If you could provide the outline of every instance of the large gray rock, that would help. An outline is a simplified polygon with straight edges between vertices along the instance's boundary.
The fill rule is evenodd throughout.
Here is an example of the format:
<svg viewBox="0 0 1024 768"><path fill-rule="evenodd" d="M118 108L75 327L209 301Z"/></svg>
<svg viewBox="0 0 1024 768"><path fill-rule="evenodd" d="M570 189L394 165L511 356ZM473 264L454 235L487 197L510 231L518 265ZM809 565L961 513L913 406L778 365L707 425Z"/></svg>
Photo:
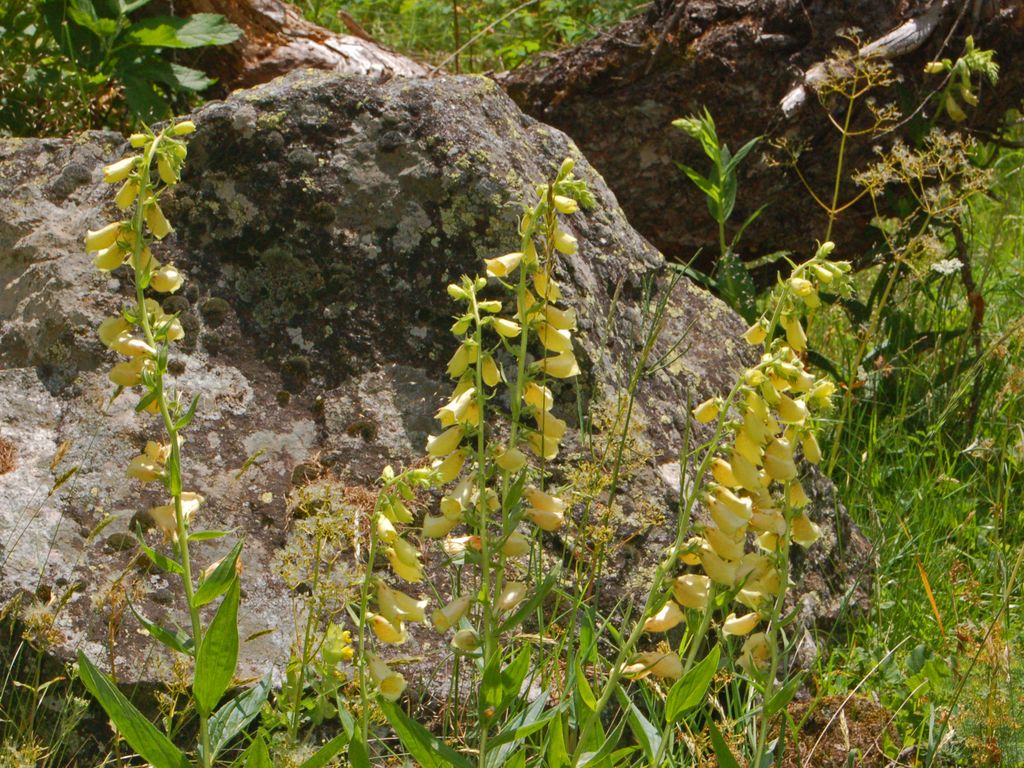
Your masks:
<svg viewBox="0 0 1024 768"><path fill-rule="evenodd" d="M159 248L187 272L186 288L164 306L180 313L188 337L174 354L176 387L203 395L185 450L185 485L206 494L201 525L234 531L246 538L244 589L242 674L261 673L270 659L281 666L292 642L293 599L279 572L280 554L294 547L295 486L333 487L337 498L362 499L385 464L416 460L447 390L444 365L454 348L445 284L481 269L480 259L514 249L516 220L534 185L550 177L567 155L597 196L598 207L571 219L581 250L555 269L580 317L578 397L584 411L613 415L637 357L645 323L645 285L668 285L662 257L630 227L606 185L564 135L523 115L493 83L483 78L378 81L304 71L198 110L184 181L164 208L178 232ZM127 533L137 515L159 497L124 479L124 466L158 432L152 418L135 416L129 396L113 401L106 371L114 359L95 338L95 326L130 298L125 276L98 274L81 249L83 232L111 219L111 189L100 183L99 165L121 156L125 142L113 134L88 134L69 140L0 140L0 436L16 447L15 467L0 478L1 598L25 591L47 597L77 587L57 616L61 655L83 646L92 657L115 662L121 680L157 680L169 666L126 615L115 648L108 647L109 593L123 588L141 612L165 623L184 621L175 583L141 566ZM686 404L727 390L749 353L736 340L743 324L724 305L684 280L673 290L655 357L669 353L665 364L641 382L623 488L608 518L612 546L604 595L642 594L652 565L673 535L679 452L688 420ZM808 624L834 622L846 605L864 600L870 552L823 480L815 480L815 512L827 534L806 559L810 589L800 596ZM445 646L424 630L406 650L440 668ZM570 385L559 389L557 412L575 424L577 389ZM231 543L225 539L195 546L200 567L221 556ZM555 553L568 558L584 542L550 540ZM78 470L49 496L54 481L74 466Z"/></svg>

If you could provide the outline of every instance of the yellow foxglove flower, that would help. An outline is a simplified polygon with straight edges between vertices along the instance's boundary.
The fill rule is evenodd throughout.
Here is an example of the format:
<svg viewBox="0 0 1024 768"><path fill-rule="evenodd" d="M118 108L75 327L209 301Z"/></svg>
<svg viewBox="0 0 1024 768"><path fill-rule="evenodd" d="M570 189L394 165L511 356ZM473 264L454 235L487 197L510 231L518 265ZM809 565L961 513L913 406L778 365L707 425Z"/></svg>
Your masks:
<svg viewBox="0 0 1024 768"><path fill-rule="evenodd" d="M760 614L752 612L738 618L735 613L732 613L724 620L722 630L723 634L737 636L744 636L750 634L757 626L760 622Z"/></svg>
<svg viewBox="0 0 1024 768"><path fill-rule="evenodd" d="M712 474L716 482L724 486L734 488L740 485L732 470L730 463L724 459L716 457L712 462Z"/></svg>
<svg viewBox="0 0 1024 768"><path fill-rule="evenodd" d="M545 438L557 440L561 440L564 436L567 430L567 423L549 412L539 412L534 414L534 419L538 428L543 434Z"/></svg>
<svg viewBox="0 0 1024 768"><path fill-rule="evenodd" d="M557 282L544 271L539 271L534 274L534 287L540 297L548 302L557 302L561 297L561 292Z"/></svg>
<svg viewBox="0 0 1024 768"><path fill-rule="evenodd" d="M454 633L451 643L452 647L465 653L472 653L479 649L481 643L478 635L474 629L460 629Z"/></svg>
<svg viewBox="0 0 1024 768"><path fill-rule="evenodd" d="M570 215L576 213L578 210L578 205L576 200L567 196L557 195L553 195L553 202L554 206L559 213L566 215Z"/></svg>
<svg viewBox="0 0 1024 768"><path fill-rule="evenodd" d="M490 259L485 259L486 270L488 274L494 277L505 277L514 271L519 265L523 258L523 252L513 252L502 256Z"/></svg>
<svg viewBox="0 0 1024 768"><path fill-rule="evenodd" d="M468 368L471 362L470 355L470 350L476 348L471 342L467 341L460 345L448 362L447 367L447 371L452 378L458 378L462 376Z"/></svg>
<svg viewBox="0 0 1024 768"><path fill-rule="evenodd" d="M160 156L157 161L158 173L161 180L169 186L177 184L178 179L170 163L166 157Z"/></svg>
<svg viewBox="0 0 1024 768"><path fill-rule="evenodd" d="M740 657L736 663L749 675L758 669L764 669L771 659L765 633L759 632L749 636L742 646Z"/></svg>
<svg viewBox="0 0 1024 768"><path fill-rule="evenodd" d="M762 323L759 321L752 325L744 332L743 337L748 344L755 346L763 343L767 336L767 331Z"/></svg>
<svg viewBox="0 0 1024 768"><path fill-rule="evenodd" d="M467 411L474 402L476 392L475 387L470 386L459 394L454 397L451 401L440 409L436 416L443 426L448 427L453 426L457 423L462 423L466 422Z"/></svg>
<svg viewBox="0 0 1024 768"><path fill-rule="evenodd" d="M568 331L576 330L576 314L574 309L560 309L550 304L546 304L543 308L544 318L548 325L558 330Z"/></svg>
<svg viewBox="0 0 1024 768"><path fill-rule="evenodd" d="M798 479L795 479L787 484L785 492L786 502L790 507L797 509L801 509L809 504L811 500L807 495L802 485Z"/></svg>
<svg viewBox="0 0 1024 768"><path fill-rule="evenodd" d="M437 632L443 633L453 626L457 625L460 620L468 611L470 604L470 596L467 594L455 599L443 608L434 610L431 617L434 628Z"/></svg>
<svg viewBox="0 0 1024 768"><path fill-rule="evenodd" d="M803 297L808 296L815 291L813 283L805 278L795 276L790 278L788 282L790 287L796 295Z"/></svg>
<svg viewBox="0 0 1024 768"><path fill-rule="evenodd" d="M503 337L508 338L513 338L518 336L521 330L519 324L512 320L505 318L494 318L493 322L493 326L496 332Z"/></svg>
<svg viewBox="0 0 1024 768"><path fill-rule="evenodd" d="M715 553L725 560L739 560L744 553L745 527L733 531L732 535L726 534L723 530L709 525L705 527L703 535Z"/></svg>
<svg viewBox="0 0 1024 768"><path fill-rule="evenodd" d="M483 381L487 386L494 387L502 380L502 375L499 367L496 363L492 355L488 354L483 357L481 364L481 373Z"/></svg>
<svg viewBox="0 0 1024 768"><path fill-rule="evenodd" d="M146 245L140 254L138 259L132 258L132 264L133 268L140 272L150 269L150 270L158 268L159 264L154 258L150 248Z"/></svg>
<svg viewBox="0 0 1024 768"><path fill-rule="evenodd" d="M745 528L748 520L734 513L729 507L713 496L707 499L707 505L712 518L717 526L721 529L730 533L734 533Z"/></svg>
<svg viewBox="0 0 1024 768"><path fill-rule="evenodd" d="M697 574L686 574L676 578L673 584L673 596L676 602L684 607L696 610L706 609L710 595L711 581L708 576Z"/></svg>
<svg viewBox="0 0 1024 768"><path fill-rule="evenodd" d="M555 531L562 527L564 520L564 513L545 509L541 509L530 507L525 510L526 515L530 518L533 523L543 530L549 532Z"/></svg>
<svg viewBox="0 0 1024 768"><path fill-rule="evenodd" d="M801 370L793 381L791 387L792 391L799 393L809 392L816 382L815 377L807 371Z"/></svg>
<svg viewBox="0 0 1024 768"><path fill-rule="evenodd" d="M720 410L720 404L718 398L711 398L697 405L692 412L695 419L700 423L709 423L718 417Z"/></svg>
<svg viewBox="0 0 1024 768"><path fill-rule="evenodd" d="M138 385L141 381L141 376L144 365L147 359L141 356L136 357L129 361L119 363L114 366L108 374L108 378L115 384L122 387L130 387Z"/></svg>
<svg viewBox="0 0 1024 768"><path fill-rule="evenodd" d="M180 136L189 134L195 131L196 127L193 121L189 120L185 120L175 125L171 131L175 136Z"/></svg>
<svg viewBox="0 0 1024 768"><path fill-rule="evenodd" d="M579 375L580 371L576 358L572 352L564 352L557 355L543 358L534 364L537 369L546 373L556 378L568 378Z"/></svg>
<svg viewBox="0 0 1024 768"><path fill-rule="evenodd" d="M500 312L502 309L502 303L498 300L487 300L485 301L478 301L477 307L482 312L494 314Z"/></svg>
<svg viewBox="0 0 1024 768"><path fill-rule="evenodd" d="M796 400L785 394L781 394L778 409L779 415L783 423L799 425L805 423L808 413L806 403L801 400Z"/></svg>
<svg viewBox="0 0 1024 768"><path fill-rule="evenodd" d="M93 261L94 266L101 271L111 271L121 266L130 254L122 248L119 243L115 243L109 247L98 251Z"/></svg>
<svg viewBox="0 0 1024 768"><path fill-rule="evenodd" d="M505 612L513 610L525 597L527 593L527 587L526 583L513 581L514 582L507 582L496 600L496 605L499 610Z"/></svg>
<svg viewBox="0 0 1024 768"><path fill-rule="evenodd" d="M700 553L707 544L701 537L691 537L685 542L680 551L679 556L680 561L687 565L695 566L700 564Z"/></svg>
<svg viewBox="0 0 1024 768"><path fill-rule="evenodd" d="M158 203L153 199L145 208L144 217L147 225L152 235L157 239L161 239L171 232L172 228L163 213Z"/></svg>
<svg viewBox="0 0 1024 768"><path fill-rule="evenodd" d="M551 391L548 387L540 385L535 382L529 382L523 394L523 399L526 403L539 411L549 411L553 406L553 395Z"/></svg>
<svg viewBox="0 0 1024 768"><path fill-rule="evenodd" d="M103 167L103 182L113 184L124 180L130 175L139 159L137 156L131 156L118 161Z"/></svg>
<svg viewBox="0 0 1024 768"><path fill-rule="evenodd" d="M406 687L406 681L401 674L393 672L383 660L376 656L370 655L368 659L367 669L373 682L377 685L382 697L389 701L397 701Z"/></svg>
<svg viewBox="0 0 1024 768"><path fill-rule="evenodd" d="M501 552L507 557L520 557L530 554L531 547L529 539L520 533L512 531L501 546Z"/></svg>
<svg viewBox="0 0 1024 768"><path fill-rule="evenodd" d="M559 440L554 438L549 438L539 432L532 432L526 437L527 443L536 456L543 458L546 461L550 461L556 458L558 454L560 445Z"/></svg>
<svg viewBox="0 0 1024 768"><path fill-rule="evenodd" d="M560 229L556 229L554 236L554 244L556 249L563 254L568 255L574 255L578 250L578 241L572 234Z"/></svg>
<svg viewBox="0 0 1024 768"><path fill-rule="evenodd" d="M439 516L429 515L424 517L422 528L422 534L428 538L438 539L445 536L458 525L460 521L458 517L449 516L448 514L443 514Z"/></svg>
<svg viewBox="0 0 1024 768"><path fill-rule="evenodd" d="M807 337L799 317L784 315L780 322L786 332L787 342L792 349L798 352L804 352L807 348Z"/></svg>
<svg viewBox="0 0 1024 768"><path fill-rule="evenodd" d="M782 542L781 534L778 534L771 531L765 531L754 538L757 546L766 551L771 552L776 552L780 550Z"/></svg>
<svg viewBox="0 0 1024 768"><path fill-rule="evenodd" d="M819 281L824 284L828 284L832 283L835 275L827 263L812 265L812 270Z"/></svg>
<svg viewBox="0 0 1024 768"><path fill-rule="evenodd" d="M177 526L175 508L174 503L150 508L149 513L151 520L167 535L177 541ZM199 508L203 500L202 496L193 492L182 492L181 497L182 516L187 527L192 517Z"/></svg>
<svg viewBox="0 0 1024 768"><path fill-rule="evenodd" d="M162 293L173 293L177 291L183 283L183 277L174 265L167 264L161 267L152 274L150 285L155 291Z"/></svg>
<svg viewBox="0 0 1024 768"><path fill-rule="evenodd" d="M141 133L134 133L129 136L130 146L134 148L140 148L146 145L150 140L148 135Z"/></svg>
<svg viewBox="0 0 1024 768"><path fill-rule="evenodd" d="M440 485L446 484L456 479L461 471L466 459L466 452L460 449L453 452L444 459L433 463L432 467L436 472L436 482Z"/></svg>
<svg viewBox="0 0 1024 768"><path fill-rule="evenodd" d="M533 486L529 486L524 490L524 495L531 506L536 508L554 512L564 512L566 506L564 501L557 497L549 494Z"/></svg>
<svg viewBox="0 0 1024 768"><path fill-rule="evenodd" d="M456 557L465 552L467 548L478 550L481 548L479 536L466 535L457 537L449 537L443 542L442 547L446 553L451 557Z"/></svg>
<svg viewBox="0 0 1024 768"><path fill-rule="evenodd" d="M367 618L368 622L374 633L380 641L389 644L403 644L408 638L408 634L400 622L397 626L383 616L373 613L368 613Z"/></svg>
<svg viewBox="0 0 1024 768"><path fill-rule="evenodd" d="M531 319L536 315L542 312L545 306L550 305L542 305L532 293L527 289L525 292L524 300L518 302L518 310L520 319L526 318Z"/></svg>
<svg viewBox="0 0 1024 768"><path fill-rule="evenodd" d="M809 462L813 464L817 464L821 461L822 455L820 446L814 434L809 433L802 438L802 445L804 458Z"/></svg>
<svg viewBox="0 0 1024 768"><path fill-rule="evenodd" d="M395 574L404 580L413 583L421 581L423 576L421 564L417 561L411 564L402 559L398 554L395 548L389 547L385 552L388 559ZM400 538L397 543L403 541Z"/></svg>
<svg viewBox="0 0 1024 768"><path fill-rule="evenodd" d="M784 517L778 509L755 510L749 523L750 527L759 532L769 532L778 535L785 533L786 522Z"/></svg>
<svg viewBox="0 0 1024 768"><path fill-rule="evenodd" d="M761 446L757 442L753 440L745 430L741 430L737 432L733 448L734 452L748 461L751 465L760 466L763 462ZM736 462L733 458L734 473L736 470Z"/></svg>
<svg viewBox="0 0 1024 768"><path fill-rule="evenodd" d="M632 663L624 667L622 671L624 676L631 679L641 679L649 675L665 679L676 680L683 675L683 665L677 654L652 651L638 654Z"/></svg>
<svg viewBox="0 0 1024 768"><path fill-rule="evenodd" d="M808 397L815 402L817 406L823 408L828 407L831 403L831 398L836 390L835 384L827 380L821 380L809 393Z"/></svg>
<svg viewBox="0 0 1024 768"><path fill-rule="evenodd" d="M169 458L171 450L170 444L161 444L154 441L148 441L143 452L151 460L160 464L165 464ZM185 442L180 432L178 438L179 447Z"/></svg>
<svg viewBox="0 0 1024 768"><path fill-rule="evenodd" d="M419 552L417 548L406 540L402 538L398 538L393 545L396 556L399 560L411 566L419 566Z"/></svg>
<svg viewBox="0 0 1024 768"><path fill-rule="evenodd" d="M437 457L446 456L455 450L460 444L464 436L465 432L464 428L460 425L456 425L446 430L439 435L435 436L429 436L427 440L426 451L430 456Z"/></svg>
<svg viewBox="0 0 1024 768"><path fill-rule="evenodd" d="M395 542L398 537L398 532L391 520L386 515L382 514L377 516L377 535L378 539L386 544L391 544Z"/></svg>
<svg viewBox="0 0 1024 768"><path fill-rule="evenodd" d="M142 356L143 355L155 357L156 353L155 349L142 339L133 336L129 333L125 332L111 343L110 348L117 353L130 357Z"/></svg>
<svg viewBox="0 0 1024 768"><path fill-rule="evenodd" d="M789 441L784 438L777 438L771 442L765 450L764 459L765 470L772 479L781 482L789 481L797 476L797 470L793 458L792 446Z"/></svg>
<svg viewBox="0 0 1024 768"><path fill-rule="evenodd" d="M763 488L758 471L755 465L738 452L732 452L730 459L730 465L733 473L740 485L746 490L752 493L756 493Z"/></svg>
<svg viewBox="0 0 1024 768"><path fill-rule="evenodd" d="M792 531L791 535L794 542L804 547L809 547L815 543L821 536L821 530L819 526L813 522L805 514L801 514L792 520Z"/></svg>
<svg viewBox="0 0 1024 768"><path fill-rule="evenodd" d="M394 523L400 523L408 525L413 522L413 515L404 504L401 500L396 497L390 497L382 504L381 511L390 520Z"/></svg>
<svg viewBox="0 0 1024 768"><path fill-rule="evenodd" d="M115 203L120 210L125 210L131 207L134 203L139 193L139 187L137 182L133 180L128 180L121 188L115 197Z"/></svg>
<svg viewBox="0 0 1024 768"><path fill-rule="evenodd" d="M152 460L149 456L143 455L132 457L127 470L127 475L144 483L158 479L163 471L163 467Z"/></svg>
<svg viewBox="0 0 1024 768"><path fill-rule="evenodd" d="M728 489L722 486L715 486L712 490L715 499L727 507L735 514L744 520L749 520L752 513L752 501L748 498L738 496Z"/></svg>
<svg viewBox="0 0 1024 768"><path fill-rule="evenodd" d="M673 600L668 600L662 608L644 622L644 631L653 633L658 632L666 632L676 626L683 621L684 615L678 605Z"/></svg>
<svg viewBox="0 0 1024 768"><path fill-rule="evenodd" d="M97 334L100 340L105 346L110 347L113 342L120 337L120 335L130 330L132 325L121 316L106 318L97 328Z"/></svg>
<svg viewBox="0 0 1024 768"><path fill-rule="evenodd" d="M744 415L743 430L753 443L759 446L764 444L767 440L769 436L767 427L764 420L758 416L753 411L749 411Z"/></svg>
<svg viewBox="0 0 1024 768"><path fill-rule="evenodd" d="M559 330L550 325L546 321L542 321L537 327L536 331L541 344L548 350L556 353L571 352L573 348L572 340L570 331L566 330Z"/></svg>
<svg viewBox="0 0 1024 768"><path fill-rule="evenodd" d="M714 582L730 587L736 583L738 563L724 560L711 549L709 545L700 552L700 563L705 572Z"/></svg>
<svg viewBox="0 0 1024 768"><path fill-rule="evenodd" d="M495 463L503 470L507 472L518 472L526 463L527 458L525 454L517 448L501 449L495 453Z"/></svg>

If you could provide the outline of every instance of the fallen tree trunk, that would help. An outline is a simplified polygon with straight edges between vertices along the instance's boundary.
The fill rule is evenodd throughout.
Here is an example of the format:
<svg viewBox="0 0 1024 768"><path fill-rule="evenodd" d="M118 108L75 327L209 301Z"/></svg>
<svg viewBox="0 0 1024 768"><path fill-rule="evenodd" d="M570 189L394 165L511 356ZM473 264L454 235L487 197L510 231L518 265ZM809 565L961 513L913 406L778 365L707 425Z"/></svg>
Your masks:
<svg viewBox="0 0 1024 768"><path fill-rule="evenodd" d="M525 112L570 134L616 193L632 224L670 257L685 261L702 248L704 267L718 251L718 228L707 214L701 194L675 166L681 162L703 171L708 164L696 143L671 126L671 120L709 109L718 124L719 135L734 150L755 135L784 139L803 148L800 169L811 189L827 202L832 195L839 139L814 91L825 68L821 65L838 46L891 61L899 83L878 93L878 100L898 102L905 116L922 104L942 78L923 75L923 66L934 58L959 56L966 35L973 34L979 47L994 48L1004 72L997 88L981 91L981 106L971 112L966 128L983 133L999 123L1007 107L1019 105L1020 57L1012 55L1023 39L1021 0L981 2L858 0L852 2L777 0L737 0L728 3L703 0L656 0L651 9L587 43L546 57L543 61L497 77ZM825 233L828 217L789 169L769 164L755 151L740 169L739 196L732 221L738 224L763 203L769 206L745 234L739 248L744 259L756 259L782 249L806 254ZM843 211L830 235L842 245L844 258L855 257L871 247L873 210L868 200ZM854 170L873 160L875 145L884 145L906 132L909 122L886 135L850 144L844 167ZM851 198L857 192L846 173L839 200ZM840 31L859 27L857 44L842 40Z"/></svg>
<svg viewBox="0 0 1024 768"><path fill-rule="evenodd" d="M177 0L174 7L179 15L199 13L219 13L244 32L239 41L227 47L205 51L201 66L228 90L260 84L298 68L309 67L317 69L369 75L392 76L424 76L428 71L415 61L388 49L369 38L354 22L350 24L351 35L340 35L305 20L298 8L281 0Z"/></svg>

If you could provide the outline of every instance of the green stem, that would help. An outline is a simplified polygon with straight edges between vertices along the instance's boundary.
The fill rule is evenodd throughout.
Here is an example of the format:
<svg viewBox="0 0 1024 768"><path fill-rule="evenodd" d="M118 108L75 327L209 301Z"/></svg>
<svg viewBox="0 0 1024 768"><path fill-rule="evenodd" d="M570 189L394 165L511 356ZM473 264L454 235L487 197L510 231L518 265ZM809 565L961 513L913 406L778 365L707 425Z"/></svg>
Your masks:
<svg viewBox="0 0 1024 768"><path fill-rule="evenodd" d="M178 431L171 416L164 389L163 371L158 371L155 387L157 405L169 439L171 455L169 465L172 474L170 485L178 490L172 494L175 512L176 534L176 545L183 572L182 581L193 633L193 647L198 650L201 646L203 635L199 607L194 604L194 591L190 558L187 520L184 516L181 497L181 458ZM148 145L144 153L139 182L139 194L133 215L133 228L134 236L132 265L135 270L137 313L147 343L155 349L157 345L145 303L144 291L141 281L141 258L145 248L143 237L145 200L152 191L150 168L163 133ZM209 768L212 764L208 723L208 716L198 711L200 730L201 758L203 768Z"/></svg>
<svg viewBox="0 0 1024 768"><path fill-rule="evenodd" d="M855 84L849 96L839 149L831 203L828 213L828 222L824 240L829 242L833 226L838 214L838 204L846 147L849 134L849 128L853 113L853 109L857 94Z"/></svg>
<svg viewBox="0 0 1024 768"><path fill-rule="evenodd" d="M368 745L370 702L368 691L366 669L366 618L369 607L369 594L377 547L377 518L381 513L380 508L390 488L387 484L377 497L370 523L369 546L364 576L360 589L357 662L360 698L360 731L363 745Z"/></svg>
<svg viewBox="0 0 1024 768"><path fill-rule="evenodd" d="M304 684L304 676L310 660L310 649L312 642L312 634L316 612L315 603L320 577L321 565L322 537L318 531L315 537L314 568L310 598L310 605L308 610L302 646L298 682L293 693L291 717L288 728L289 743L294 745L297 737L300 715L300 709Z"/></svg>

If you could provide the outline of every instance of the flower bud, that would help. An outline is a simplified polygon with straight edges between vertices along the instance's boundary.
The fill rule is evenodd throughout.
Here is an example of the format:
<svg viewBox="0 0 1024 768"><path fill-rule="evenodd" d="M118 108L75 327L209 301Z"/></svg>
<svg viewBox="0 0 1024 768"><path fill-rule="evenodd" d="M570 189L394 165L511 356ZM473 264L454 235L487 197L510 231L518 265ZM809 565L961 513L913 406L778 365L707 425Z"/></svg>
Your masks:
<svg viewBox="0 0 1024 768"><path fill-rule="evenodd" d="M928 74L939 74L945 71L945 67L941 62L937 61L932 61L925 65L924 72Z"/></svg>
<svg viewBox="0 0 1024 768"><path fill-rule="evenodd" d="M456 284L449 284L447 287L447 292L450 297L455 300L466 300L469 296L462 287Z"/></svg>
<svg viewBox="0 0 1024 768"><path fill-rule="evenodd" d="M692 412L695 419L700 423L709 423L718 417L720 410L720 403L718 398L711 398L697 405Z"/></svg>
<svg viewBox="0 0 1024 768"><path fill-rule="evenodd" d="M185 120L173 126L171 130L172 135L177 136L187 135L193 133L196 129L194 122L190 120Z"/></svg>
<svg viewBox="0 0 1024 768"><path fill-rule="evenodd" d="M507 557L519 557L529 554L531 547L529 539L522 534L517 532L510 533L501 547L501 552Z"/></svg>
<svg viewBox="0 0 1024 768"><path fill-rule="evenodd" d="M815 290L813 283L805 278L795 276L790 278L788 282L790 287L797 296L804 297L811 295Z"/></svg>
<svg viewBox="0 0 1024 768"><path fill-rule="evenodd" d="M148 135L141 133L134 133L129 136L130 146L134 148L140 148L146 145L150 139Z"/></svg>
<svg viewBox="0 0 1024 768"><path fill-rule="evenodd" d="M576 213L578 210L578 204L576 200L569 197L554 194L553 199L554 206L559 213L566 215L570 215Z"/></svg>
<svg viewBox="0 0 1024 768"><path fill-rule="evenodd" d="M499 610L505 612L513 610L525 597L527 593L527 585L523 582L507 582L496 601L496 605Z"/></svg>

